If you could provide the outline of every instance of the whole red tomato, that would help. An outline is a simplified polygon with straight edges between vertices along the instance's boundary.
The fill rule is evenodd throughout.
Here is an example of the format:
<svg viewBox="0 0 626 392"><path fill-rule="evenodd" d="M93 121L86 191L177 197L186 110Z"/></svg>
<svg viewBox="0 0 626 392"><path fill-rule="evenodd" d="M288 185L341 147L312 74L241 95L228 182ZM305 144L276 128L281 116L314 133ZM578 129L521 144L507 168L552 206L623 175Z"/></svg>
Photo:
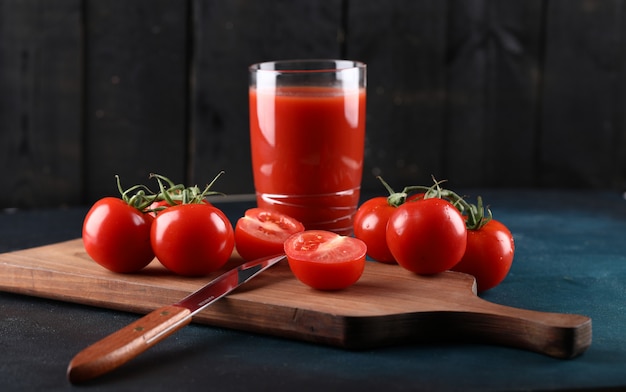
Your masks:
<svg viewBox="0 0 626 392"><path fill-rule="evenodd" d="M407 202L399 206L389 219L386 232L387 243L391 252L398 264L410 271L420 274L435 274L448 270L460 261L466 249L467 237L467 231L464 219L459 211L449 202L444 199L434 198Z"/></svg>
<svg viewBox="0 0 626 392"><path fill-rule="evenodd" d="M219 209L209 205L196 203L172 206L160 212L154 220L151 230L150 239L156 257L166 268L177 274L187 276L199 276L206 275L219 269L228 261L234 248L234 232L230 223Z"/></svg>
<svg viewBox="0 0 626 392"><path fill-rule="evenodd" d="M470 274L476 278L478 292L480 292L488 290L498 285L505 278L509 271L514 257L514 242L512 234L506 226L498 221L491 219L488 223L476 230L468 230L467 235L467 245L465 253L461 261L452 268L453 270Z"/></svg>
<svg viewBox="0 0 626 392"><path fill-rule="evenodd" d="M358 209L353 218L353 232L355 237L363 241L367 246L367 255L379 262L392 264L396 262L387 244L386 235L386 229L389 218L395 212L396 208L389 203L388 197L375 197L364 202Z"/></svg>
<svg viewBox="0 0 626 392"><path fill-rule="evenodd" d="M396 193L380 176L378 178L390 194L386 197L375 197L364 202L358 209L353 219L353 232L355 236L365 242L368 248L367 253L371 258L382 263L395 264L396 261L389 248L386 238L386 229L389 219L398 207L406 202L421 200L426 196L424 192L409 194L419 189L425 188L415 186L405 187L402 192Z"/></svg>
<svg viewBox="0 0 626 392"><path fill-rule="evenodd" d="M102 266L114 272L125 273L135 272L143 268L153 260L154 256L150 242L150 231L153 218L148 214L144 214L136 208L130 206L122 199L111 197L106 197L96 202L87 213L82 227L82 239L86 251L92 259Z"/></svg>
<svg viewBox="0 0 626 392"><path fill-rule="evenodd" d="M235 242L236 248L240 256L246 260L250 260L282 253L284 252L284 243L287 238L293 234L304 231L304 227L302 223L291 217L281 213L260 208L253 208L246 211L243 217L238 220L235 229Z"/></svg>
<svg viewBox="0 0 626 392"><path fill-rule="evenodd" d="M315 289L322 290L340 290L348 287L357 282L364 270L367 246L364 242L356 238L338 235L332 232L320 230L310 230L294 234L285 241L284 248L290 268L299 281Z"/></svg>

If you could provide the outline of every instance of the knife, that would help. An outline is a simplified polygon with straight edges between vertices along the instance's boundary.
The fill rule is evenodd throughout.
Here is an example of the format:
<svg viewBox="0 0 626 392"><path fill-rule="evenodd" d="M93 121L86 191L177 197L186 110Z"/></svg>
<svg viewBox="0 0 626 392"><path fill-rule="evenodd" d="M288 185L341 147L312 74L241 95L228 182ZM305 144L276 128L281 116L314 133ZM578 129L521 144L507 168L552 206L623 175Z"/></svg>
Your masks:
<svg viewBox="0 0 626 392"><path fill-rule="evenodd" d="M125 327L115 332L81 351L70 361L67 371L67 377L71 383L77 383L89 380L114 370L190 323L193 316L262 272L285 258L284 254L254 260L243 264L226 272L210 282L203 287L176 303L158 308Z"/></svg>

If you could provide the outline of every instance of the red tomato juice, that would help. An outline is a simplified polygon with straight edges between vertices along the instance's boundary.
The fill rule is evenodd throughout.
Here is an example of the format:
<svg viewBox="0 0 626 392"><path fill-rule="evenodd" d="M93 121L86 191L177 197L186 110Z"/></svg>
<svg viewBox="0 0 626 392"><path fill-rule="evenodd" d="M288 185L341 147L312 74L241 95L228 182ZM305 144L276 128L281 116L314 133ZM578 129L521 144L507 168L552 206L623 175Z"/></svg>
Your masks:
<svg viewBox="0 0 626 392"><path fill-rule="evenodd" d="M258 207L273 209L291 216L302 222L307 229L322 229L347 234L351 233L352 217L358 204L363 162L365 126L365 107L366 95L364 89L346 92L336 88L308 87L281 87L273 91L260 91L250 88L250 128L254 179Z"/></svg>

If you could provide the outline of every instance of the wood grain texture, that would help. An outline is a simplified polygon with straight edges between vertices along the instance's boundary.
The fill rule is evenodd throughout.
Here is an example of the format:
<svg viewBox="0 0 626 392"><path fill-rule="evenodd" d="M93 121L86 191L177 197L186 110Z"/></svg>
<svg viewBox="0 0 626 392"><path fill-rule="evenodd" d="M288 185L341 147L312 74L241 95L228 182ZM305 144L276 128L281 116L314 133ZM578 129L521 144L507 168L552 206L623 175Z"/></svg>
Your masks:
<svg viewBox="0 0 626 392"><path fill-rule="evenodd" d="M541 126L541 139L539 145L540 165L543 169L539 176L542 185L550 185L566 182L575 187L622 187L626 185L623 149L625 145L624 98L623 83L617 82L625 76L623 55L624 35L624 1L551 1L546 10L545 60Z"/></svg>
<svg viewBox="0 0 626 392"><path fill-rule="evenodd" d="M0 196L0 207L21 207L77 204L81 202L82 156L82 105L81 101L82 79L81 1L77 0L62 0L53 2L34 0L20 1L0 1L0 164L3 174L3 186L6 190Z"/></svg>
<svg viewBox="0 0 626 392"><path fill-rule="evenodd" d="M445 144L442 149L445 162L443 172L445 176L459 186L474 186L478 184L499 187L522 187L535 186L537 129L540 96L542 57L542 1L504 2L482 0L450 1L447 30L446 61L444 65L447 97L445 104Z"/></svg>
<svg viewBox="0 0 626 392"><path fill-rule="evenodd" d="M504 345L534 351L559 358L572 358L584 352L591 343L591 320L585 316L518 309L491 303L475 295L475 279L468 275L452 272L426 277L413 274L397 266L368 262L362 277L356 284L345 290L334 292L322 292L311 289L296 280L285 263L275 266L201 312L194 318L194 322L354 349L420 342L475 342ZM108 272L90 260L83 249L81 239L0 255L0 289L7 291L146 314L162 306L174 303L211 280L223 270L204 278L184 278L169 274L156 260L138 274L122 275ZM235 254L224 270L242 262Z"/></svg>
<svg viewBox="0 0 626 392"><path fill-rule="evenodd" d="M104 195L117 194L113 175L119 174L126 186L146 182L149 172L158 172L190 185L207 183L221 170L227 171L215 188L229 194L253 192L248 123L247 68L251 63L287 58L344 57L368 63L367 135L362 189L367 192L385 192L375 177L381 174L392 187L429 183L431 175L448 180L451 187L525 187L626 189L626 120L623 108L626 95L624 0L503 2L490 0L389 0L267 1L170 0L104 1L84 0L0 0L0 164L4 169L4 181L14 191L0 193L0 208L89 204Z"/></svg>
<svg viewBox="0 0 626 392"><path fill-rule="evenodd" d="M119 174L126 188L139 183L148 183L148 175L153 172L167 176L177 183L185 182L188 132L187 128L188 62L187 10L185 2L166 0L145 0L131 1L115 0L111 1L86 1L85 6L85 109L85 183L86 201L92 202L103 196L118 195L114 176Z"/></svg>
<svg viewBox="0 0 626 392"><path fill-rule="evenodd" d="M75 356L68 365L67 374L68 379L73 383L83 382L104 374L122 365L174 333L191 322L191 313L188 309L172 305L167 305L151 312L134 322L84 349Z"/></svg>
<svg viewBox="0 0 626 392"><path fill-rule="evenodd" d="M346 56L366 62L368 66L367 112L365 161L362 188L366 190L380 190L381 195L386 193L376 176L382 176L390 185L398 190L407 185L431 184L431 174L441 178L444 174L445 155L444 150L445 135L446 67L446 2L393 0L386 2L384 7L378 2L349 2L347 20Z"/></svg>

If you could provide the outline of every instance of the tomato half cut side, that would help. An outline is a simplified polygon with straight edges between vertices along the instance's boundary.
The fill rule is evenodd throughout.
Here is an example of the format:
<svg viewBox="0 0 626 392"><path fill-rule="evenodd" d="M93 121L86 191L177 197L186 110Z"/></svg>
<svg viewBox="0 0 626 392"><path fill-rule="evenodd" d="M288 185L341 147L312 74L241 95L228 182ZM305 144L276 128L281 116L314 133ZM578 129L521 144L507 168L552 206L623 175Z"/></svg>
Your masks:
<svg viewBox="0 0 626 392"><path fill-rule="evenodd" d="M302 223L288 215L262 208L253 208L246 211L243 217L238 220L235 229L235 244L237 251L242 258L249 261L263 257L279 254L284 252L284 242L292 235L304 231L304 227Z"/></svg>
<svg viewBox="0 0 626 392"><path fill-rule="evenodd" d="M292 235L285 241L284 248L290 268L298 280L314 289L323 290L339 290L344 289L356 283L364 271L367 248L366 244L357 238L342 236L332 232L320 230L310 230Z"/></svg>

